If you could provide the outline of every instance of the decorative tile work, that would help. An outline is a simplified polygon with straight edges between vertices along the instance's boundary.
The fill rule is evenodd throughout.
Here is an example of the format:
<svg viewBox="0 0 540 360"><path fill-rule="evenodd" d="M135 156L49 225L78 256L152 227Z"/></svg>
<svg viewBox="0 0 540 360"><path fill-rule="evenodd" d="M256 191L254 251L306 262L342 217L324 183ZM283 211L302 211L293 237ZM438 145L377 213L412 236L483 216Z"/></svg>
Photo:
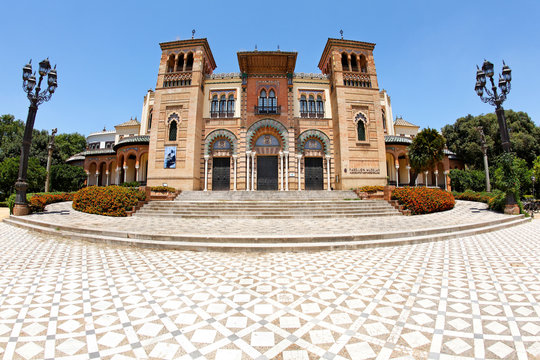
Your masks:
<svg viewBox="0 0 540 360"><path fill-rule="evenodd" d="M513 228L467 238L414 245L313 253L232 254L138 249L93 244L43 236L0 223L0 353L3 358L40 359L134 359L145 358L168 359L384 359L526 359L540 356L540 220Z"/></svg>

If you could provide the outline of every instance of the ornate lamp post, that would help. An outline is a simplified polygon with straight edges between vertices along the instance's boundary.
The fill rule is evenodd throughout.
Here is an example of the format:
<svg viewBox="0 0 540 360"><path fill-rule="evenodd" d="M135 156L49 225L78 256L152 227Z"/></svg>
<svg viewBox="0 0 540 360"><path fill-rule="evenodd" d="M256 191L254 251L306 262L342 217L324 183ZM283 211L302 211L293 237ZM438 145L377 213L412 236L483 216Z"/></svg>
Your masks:
<svg viewBox="0 0 540 360"><path fill-rule="evenodd" d="M17 216L29 214L29 208L26 199L26 191L28 187L27 176L28 159L32 137L32 133L38 106L44 102L49 100L57 87L57 77L56 66L52 70L49 60L45 59L39 63L39 79L36 86L36 81L35 72L32 73L31 61L23 67L23 88L26 93L30 103L21 150L20 165L19 167L18 178L15 184L16 194L15 204L13 212ZM41 92L42 79L47 75L47 88Z"/></svg>
<svg viewBox="0 0 540 360"><path fill-rule="evenodd" d="M481 69L477 67L475 91L484 103L488 103L496 107L495 111L497 116L502 144L504 152L510 153L510 146L509 135L502 105L511 89L511 70L503 61L502 76L499 75L498 87L501 93L497 93L497 87L494 81L494 65L485 59ZM514 212L517 205L513 194L507 191L506 208L505 212ZM486 77L489 78L491 85L491 91L486 85ZM484 96L484 91L488 95Z"/></svg>
<svg viewBox="0 0 540 360"><path fill-rule="evenodd" d="M48 156L46 172L45 192L49 192L50 182L50 171L52 159L52 156L54 148L54 139L56 132L57 134L57 130L58 129L54 128L51 133L51 137L48 146Z"/></svg>

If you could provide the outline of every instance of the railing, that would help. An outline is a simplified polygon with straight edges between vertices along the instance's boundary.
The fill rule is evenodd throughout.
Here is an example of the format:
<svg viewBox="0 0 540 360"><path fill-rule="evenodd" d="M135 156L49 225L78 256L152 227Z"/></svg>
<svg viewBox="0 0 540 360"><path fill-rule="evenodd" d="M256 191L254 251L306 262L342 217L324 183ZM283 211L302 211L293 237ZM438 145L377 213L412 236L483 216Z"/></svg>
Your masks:
<svg viewBox="0 0 540 360"><path fill-rule="evenodd" d="M344 86L361 87L370 88L372 87L371 82L370 76L369 75L360 73L344 72L343 75Z"/></svg>
<svg viewBox="0 0 540 360"><path fill-rule="evenodd" d="M321 119L324 118L324 111L320 112L300 112L300 116L303 118L317 118Z"/></svg>
<svg viewBox="0 0 540 360"><path fill-rule="evenodd" d="M191 85L192 76L192 72L175 72L171 73L164 74L164 78L163 87L176 87L187 86Z"/></svg>
<svg viewBox="0 0 540 360"><path fill-rule="evenodd" d="M281 114L281 106L254 106L254 108L255 114L259 115L260 114L277 114L277 115Z"/></svg>
<svg viewBox="0 0 540 360"><path fill-rule="evenodd" d="M210 114L211 118L230 118L234 117L234 112L230 112L226 111L227 112L219 111L211 111Z"/></svg>

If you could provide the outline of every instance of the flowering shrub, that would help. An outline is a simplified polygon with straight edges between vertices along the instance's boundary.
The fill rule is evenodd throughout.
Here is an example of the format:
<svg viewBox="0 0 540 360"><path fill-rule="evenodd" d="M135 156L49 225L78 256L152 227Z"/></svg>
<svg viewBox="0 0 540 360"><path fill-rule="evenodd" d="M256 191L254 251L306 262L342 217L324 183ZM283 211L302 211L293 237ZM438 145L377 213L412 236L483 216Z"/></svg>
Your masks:
<svg viewBox="0 0 540 360"><path fill-rule="evenodd" d="M374 193L380 191L384 191L384 186L361 186L363 187L358 188L358 192Z"/></svg>
<svg viewBox="0 0 540 360"><path fill-rule="evenodd" d="M153 186L155 187L151 187L151 191L156 192L174 192L177 190L173 187L163 186Z"/></svg>
<svg viewBox="0 0 540 360"><path fill-rule="evenodd" d="M457 192L452 192L455 199L459 200L463 200L481 202L489 204L491 201L499 195L500 191L495 191L491 193L483 192L476 192L471 190L467 190L461 193Z"/></svg>
<svg viewBox="0 0 540 360"><path fill-rule="evenodd" d="M138 202L145 199L145 193L136 189L129 188L118 186L110 186L104 187L90 186L80 190L74 195L73 202L73 209L88 213L101 215L121 217L126 216L126 211L130 211Z"/></svg>
<svg viewBox="0 0 540 360"><path fill-rule="evenodd" d="M30 193L26 195L29 206L32 213L39 212L43 212L46 205L53 203L67 201L72 201L74 193L54 192L48 193ZM10 209L10 214L14 213L13 212L13 208L15 203L15 194L12 194L7 201L8 206Z"/></svg>
<svg viewBox="0 0 540 360"><path fill-rule="evenodd" d="M396 188L392 193L392 199L397 201L407 209L410 210L412 215L424 214L448 210L452 209L455 204L455 199L451 193L443 190L423 187L404 187L400 188Z"/></svg>

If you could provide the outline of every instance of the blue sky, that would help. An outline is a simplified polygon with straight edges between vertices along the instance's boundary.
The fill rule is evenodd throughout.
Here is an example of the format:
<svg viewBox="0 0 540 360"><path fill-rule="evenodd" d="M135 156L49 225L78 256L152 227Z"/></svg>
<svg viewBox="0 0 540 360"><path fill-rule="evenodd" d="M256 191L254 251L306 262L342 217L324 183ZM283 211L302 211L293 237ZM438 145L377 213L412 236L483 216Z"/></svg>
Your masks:
<svg viewBox="0 0 540 360"><path fill-rule="evenodd" d="M218 67L215 72L238 72L236 52L243 50L274 50L279 45L282 50L299 52L295 72L319 72L317 65L327 39L339 37L339 30L343 29L345 38L376 43L375 61L380 87L386 89L391 96L394 116L398 115L415 124L438 129L464 115L493 112L493 107L481 102L474 92L476 64L480 65L486 57L500 70L503 58L512 69L512 90L504 106L516 110L527 111L536 124L540 124L540 102L538 97L540 52L538 18L540 14L540 2L536 1L332 1L274 1L270 2L250 1L225 2L147 1L52 1L43 2L29 1L20 2L6 1L1 3L2 31L0 38L0 114L10 113L23 120L27 117L28 101L21 87L21 69L31 57L35 65L46 56L57 65L59 88L50 101L40 106L35 126L38 130L58 127L59 132L79 132L85 134L126 121L131 117L140 117L143 97L148 89L155 87L160 54L159 42L190 38L192 29L196 29L196 37L207 37Z"/></svg>

